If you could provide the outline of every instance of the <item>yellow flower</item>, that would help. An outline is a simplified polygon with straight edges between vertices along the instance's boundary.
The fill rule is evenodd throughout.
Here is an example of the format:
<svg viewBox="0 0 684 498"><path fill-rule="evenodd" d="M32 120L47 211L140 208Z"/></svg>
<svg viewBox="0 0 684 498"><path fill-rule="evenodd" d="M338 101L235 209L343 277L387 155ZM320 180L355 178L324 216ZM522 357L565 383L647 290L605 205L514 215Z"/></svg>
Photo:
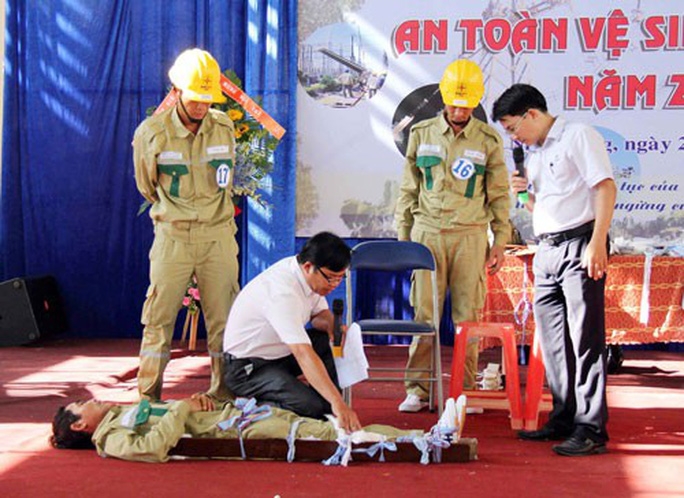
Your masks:
<svg viewBox="0 0 684 498"><path fill-rule="evenodd" d="M241 138L242 134L239 130L235 130L234 135L235 133L235 139L237 139Z"/></svg>
<svg viewBox="0 0 684 498"><path fill-rule="evenodd" d="M239 124L236 131L237 134L239 132L240 135L247 133L249 130L250 129L248 124L244 123Z"/></svg>
<svg viewBox="0 0 684 498"><path fill-rule="evenodd" d="M228 116L232 121L236 121L242 119L244 115L243 112L237 109L229 109L227 112Z"/></svg>

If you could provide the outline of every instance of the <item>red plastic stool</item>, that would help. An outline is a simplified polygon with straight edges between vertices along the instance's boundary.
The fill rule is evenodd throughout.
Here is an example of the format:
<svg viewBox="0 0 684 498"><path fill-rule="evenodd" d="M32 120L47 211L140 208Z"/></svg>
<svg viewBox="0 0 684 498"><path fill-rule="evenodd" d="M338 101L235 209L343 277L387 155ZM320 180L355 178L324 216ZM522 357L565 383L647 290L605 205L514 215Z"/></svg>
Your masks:
<svg viewBox="0 0 684 498"><path fill-rule="evenodd" d="M539 343L537 336L535 333L531 350L527 372L527 376L525 392L524 417L524 426L525 430L538 430L539 414L542 410L547 411L552 409L551 395L543 393L543 387L545 375L545 370Z"/></svg>
<svg viewBox="0 0 684 498"><path fill-rule="evenodd" d="M516 430L523 428L523 417L521 400L517 348L516 350L515 331L513 325L509 323L461 322L455 335L451 377L450 396L456 399L462 393L466 393L468 406L489 409L506 409L510 411L511 427ZM499 391L475 390L464 390L463 386L467 341L470 336L499 338L502 342L504 357L504 367L506 375L505 392Z"/></svg>

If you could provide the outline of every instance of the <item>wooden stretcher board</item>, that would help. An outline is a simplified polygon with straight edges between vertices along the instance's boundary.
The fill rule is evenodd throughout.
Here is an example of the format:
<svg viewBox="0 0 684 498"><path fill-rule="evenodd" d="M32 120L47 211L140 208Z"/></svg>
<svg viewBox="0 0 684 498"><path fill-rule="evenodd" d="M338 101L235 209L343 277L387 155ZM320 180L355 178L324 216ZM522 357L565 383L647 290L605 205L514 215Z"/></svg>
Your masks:
<svg viewBox="0 0 684 498"><path fill-rule="evenodd" d="M242 459L239 440L235 439L207 438L189 438L182 438L176 446L171 451L169 455L204 458L219 458ZM287 460L288 446L284 439L249 439L244 441L246 460ZM338 443L334 441L324 441L296 440L294 462L321 462L334 454L338 447ZM447 448L442 449L441 463L447 463L468 462L477 458L477 440L473 438L462 438L456 443ZM385 462L420 462L421 452L410 442L396 443L397 451L384 451ZM361 462L378 461L379 452L372 457L365 453L352 453L352 462ZM371 447L373 443L364 443L352 446L354 449Z"/></svg>

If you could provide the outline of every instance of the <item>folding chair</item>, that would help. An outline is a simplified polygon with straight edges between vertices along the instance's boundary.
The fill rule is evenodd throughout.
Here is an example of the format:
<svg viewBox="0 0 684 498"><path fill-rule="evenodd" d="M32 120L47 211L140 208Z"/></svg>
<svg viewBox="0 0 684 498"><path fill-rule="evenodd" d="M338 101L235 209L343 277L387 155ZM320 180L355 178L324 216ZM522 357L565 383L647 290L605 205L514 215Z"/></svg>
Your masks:
<svg viewBox="0 0 684 498"><path fill-rule="evenodd" d="M379 367L369 366L369 381L386 381L384 382L414 380L429 383L429 408L434 411L435 398L434 393L436 387L437 412L441 415L443 404L442 374L439 333L439 311L435 260L427 247L417 242L386 240L361 242L352 249L351 261L346 280L347 324L357 321L363 335L421 336L432 338L433 352L430 367L426 369L414 369ZM398 273L410 270L425 270L431 272L433 304L433 318L432 323L374 317L354 320L353 274L361 272L389 272ZM372 372L403 372L405 376L374 376ZM418 378L414 374L428 372L428 378ZM351 402L351 392L347 391L347 397Z"/></svg>

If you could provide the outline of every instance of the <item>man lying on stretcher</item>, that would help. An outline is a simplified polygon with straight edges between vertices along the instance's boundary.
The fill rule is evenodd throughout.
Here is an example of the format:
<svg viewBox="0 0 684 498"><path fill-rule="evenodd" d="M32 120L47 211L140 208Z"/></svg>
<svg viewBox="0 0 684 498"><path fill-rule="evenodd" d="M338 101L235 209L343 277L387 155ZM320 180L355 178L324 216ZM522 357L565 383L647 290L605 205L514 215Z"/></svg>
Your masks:
<svg viewBox="0 0 684 498"><path fill-rule="evenodd" d="M49 441L56 448L82 449L95 447L99 455L135 461L164 462L169 460L169 453L185 435L195 438L250 439L279 439L335 441L346 435L337 426L334 419L324 421L301 417L289 411L265 405L259 406L252 400L240 399L217 406L205 394L197 393L186 399L164 403L150 403L144 400L135 405L118 405L93 400L72 403L58 410L53 421L53 433ZM443 415L427 435L421 430L403 430L383 425L371 425L348 436L353 443L385 441L410 442L428 435L455 443L460 437L465 419L465 397L461 396L456 403L453 399L447 400Z"/></svg>

